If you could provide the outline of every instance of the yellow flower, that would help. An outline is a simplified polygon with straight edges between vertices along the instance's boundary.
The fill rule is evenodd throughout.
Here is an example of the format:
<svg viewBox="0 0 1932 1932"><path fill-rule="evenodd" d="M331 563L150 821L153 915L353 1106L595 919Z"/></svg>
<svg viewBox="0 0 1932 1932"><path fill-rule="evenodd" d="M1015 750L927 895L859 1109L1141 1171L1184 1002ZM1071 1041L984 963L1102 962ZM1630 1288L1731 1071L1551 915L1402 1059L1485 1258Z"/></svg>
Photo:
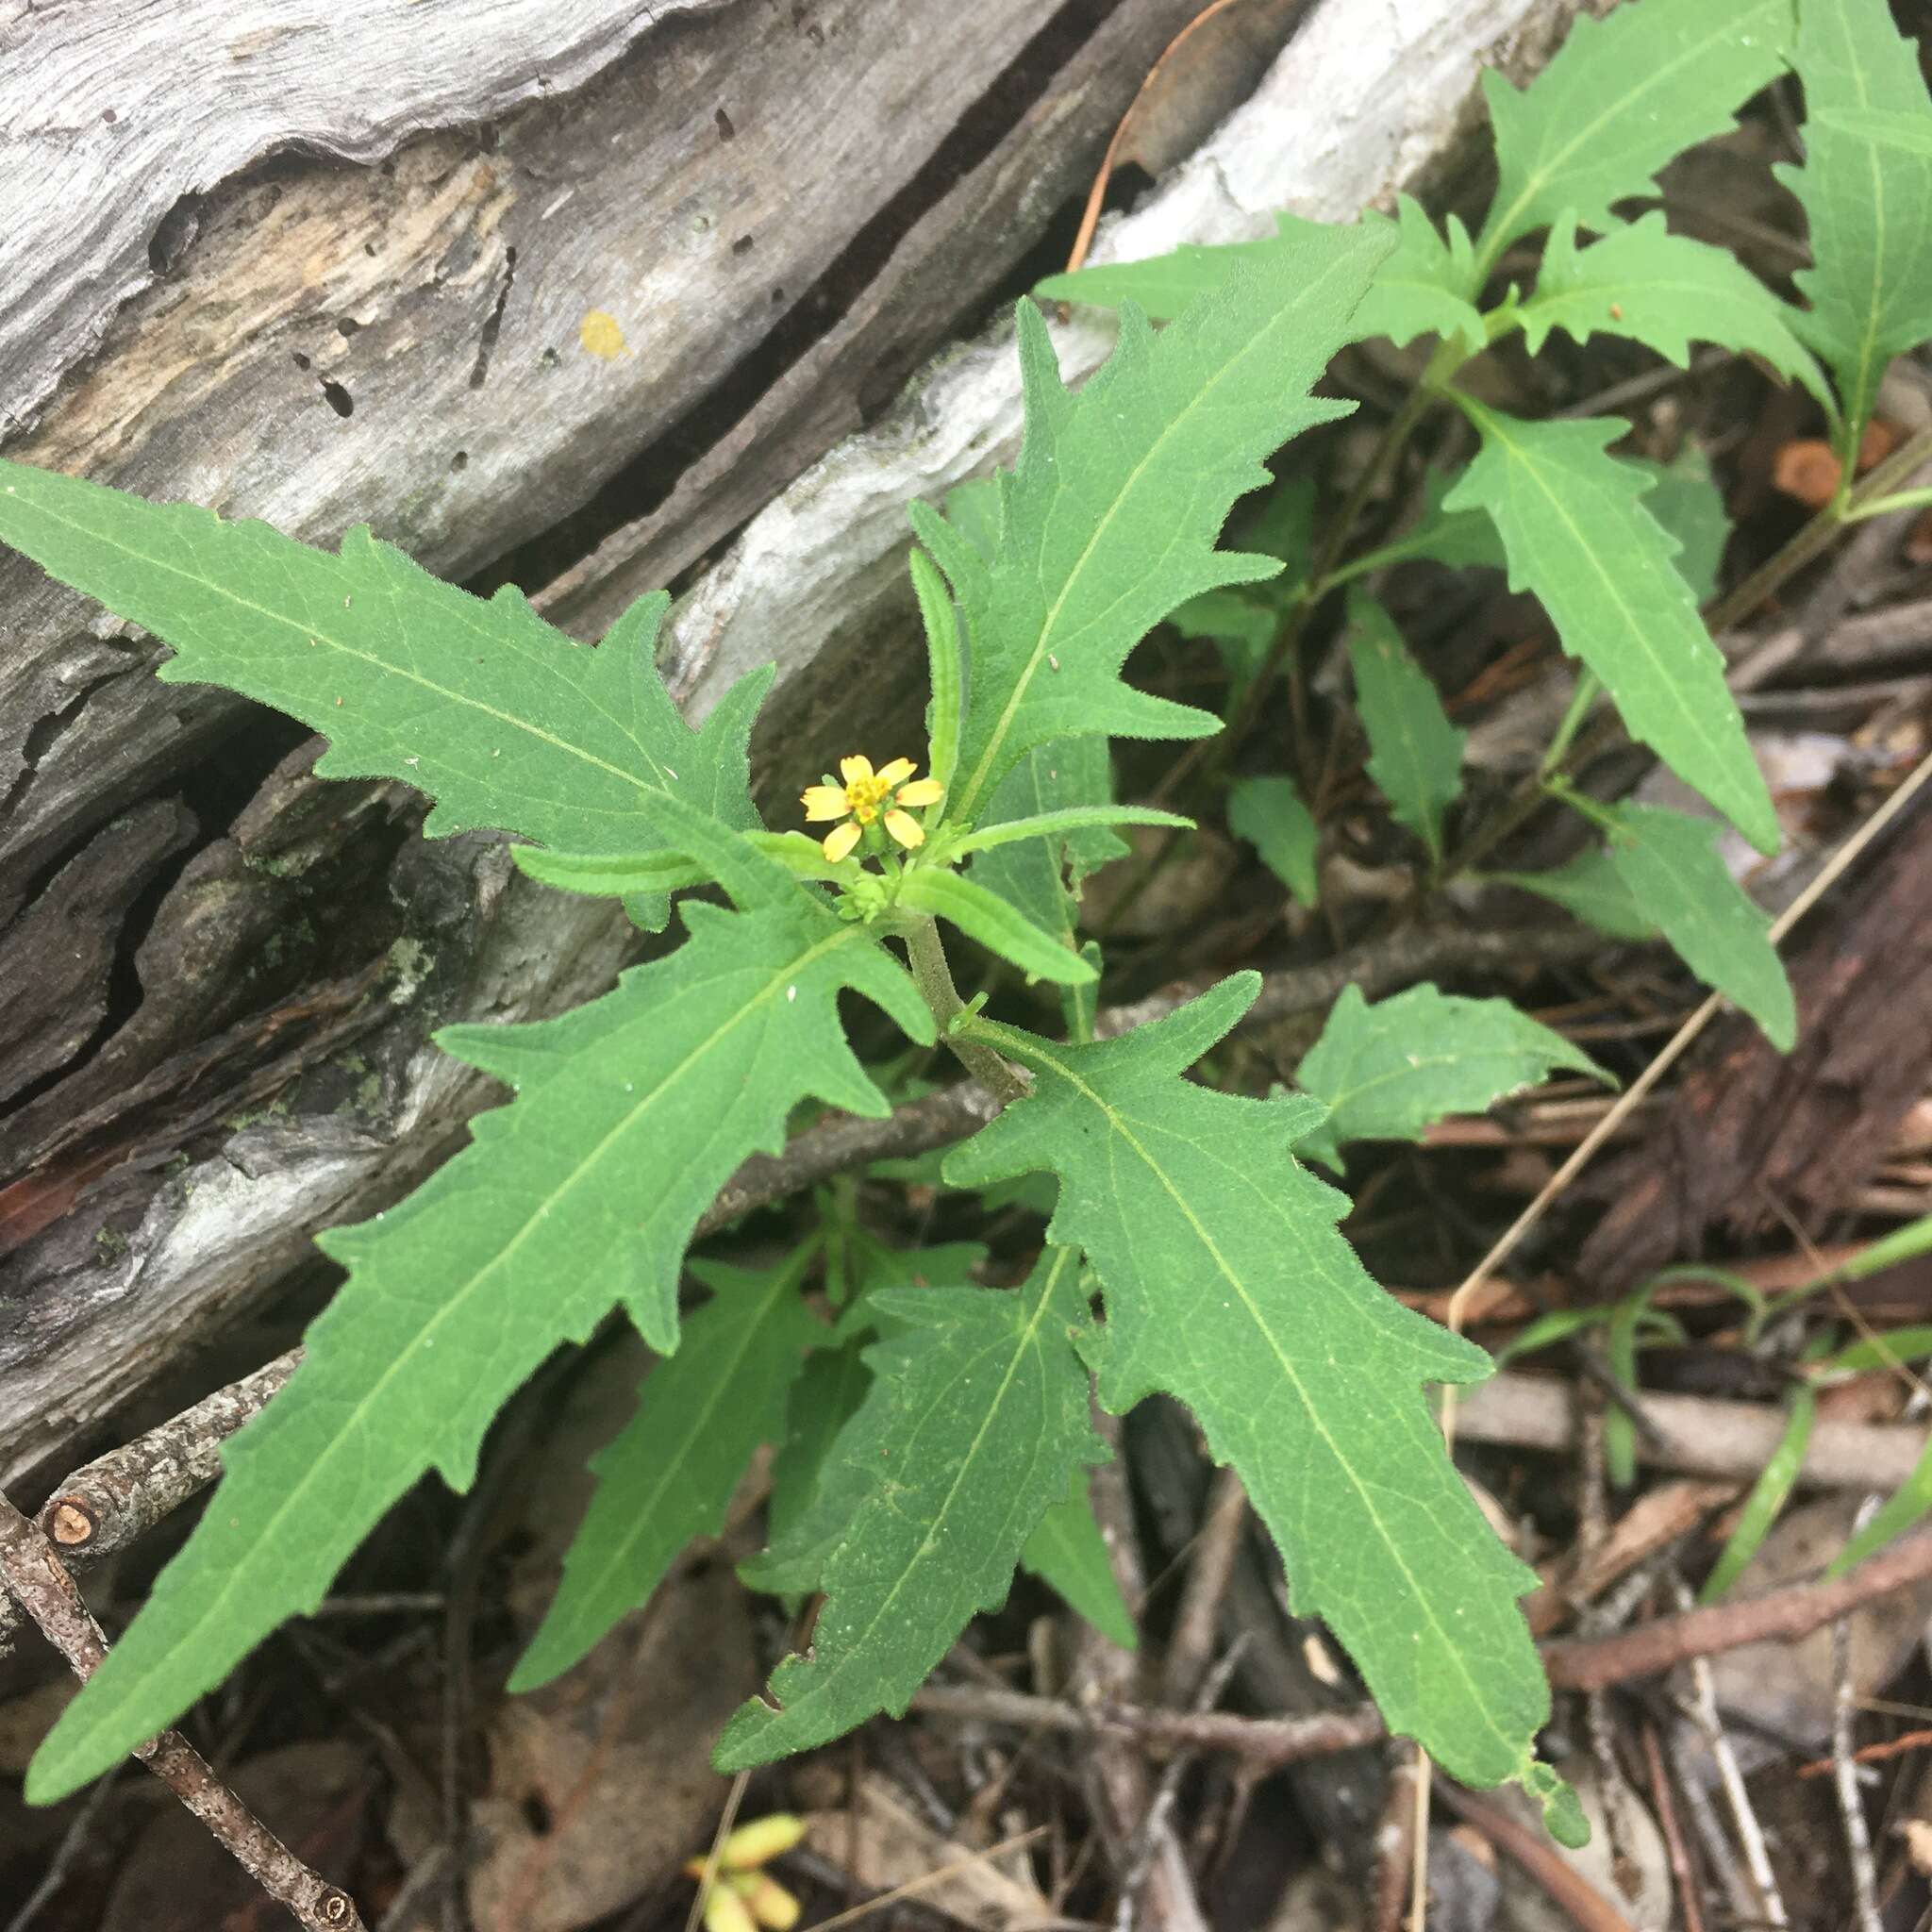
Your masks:
<svg viewBox="0 0 1932 1932"><path fill-rule="evenodd" d="M807 788L801 797L808 822L842 820L822 841L826 858L834 863L845 858L858 845L866 828L878 820L898 844L911 850L924 841L924 830L905 808L919 808L939 802L944 789L930 777L908 783L917 768L911 759L896 758L875 773L867 758L856 755L841 759L841 784L827 782Z"/></svg>

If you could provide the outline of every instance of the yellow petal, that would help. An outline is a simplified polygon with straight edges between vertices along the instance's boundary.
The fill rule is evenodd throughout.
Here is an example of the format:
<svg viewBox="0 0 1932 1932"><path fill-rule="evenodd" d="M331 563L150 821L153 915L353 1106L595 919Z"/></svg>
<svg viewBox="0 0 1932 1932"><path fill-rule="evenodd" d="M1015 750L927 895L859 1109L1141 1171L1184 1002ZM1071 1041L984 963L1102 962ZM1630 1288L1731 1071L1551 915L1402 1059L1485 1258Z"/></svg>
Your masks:
<svg viewBox="0 0 1932 1932"><path fill-rule="evenodd" d="M741 1891L759 1926L770 1928L770 1932L790 1932L797 1924L802 1909L800 1903L785 1887L767 1874L758 1874L756 1889Z"/></svg>
<svg viewBox="0 0 1932 1932"><path fill-rule="evenodd" d="M800 797L808 822L841 818L851 808L842 786L815 785L807 788Z"/></svg>
<svg viewBox="0 0 1932 1932"><path fill-rule="evenodd" d="M920 824L906 812L895 809L886 812L884 822L887 830L895 841L908 849L916 848L924 842L925 835Z"/></svg>
<svg viewBox="0 0 1932 1932"><path fill-rule="evenodd" d="M860 841L861 828L855 821L848 819L826 836L822 844L827 859L835 863L845 858Z"/></svg>
<svg viewBox="0 0 1932 1932"><path fill-rule="evenodd" d="M728 1886L719 1885L708 1896L703 1916L706 1932L756 1932L756 1921L742 1898Z"/></svg>
<svg viewBox="0 0 1932 1932"><path fill-rule="evenodd" d="M805 1838L807 1829L804 1820L794 1814L781 1813L769 1814L736 1827L719 1846L719 1862L729 1869L745 1870L758 1866L773 1857L795 1848Z"/></svg>
<svg viewBox="0 0 1932 1932"><path fill-rule="evenodd" d="M889 762L877 774L879 782L890 788L898 786L910 777L917 768L916 763L908 758L899 758Z"/></svg>
<svg viewBox="0 0 1932 1932"><path fill-rule="evenodd" d="M938 802L944 794L944 789L937 780L927 777L901 787L897 793L897 804L906 807L924 807Z"/></svg>
<svg viewBox="0 0 1932 1932"><path fill-rule="evenodd" d="M848 787L871 779L874 775L873 768L869 759L860 754L842 758L840 761L841 774Z"/></svg>

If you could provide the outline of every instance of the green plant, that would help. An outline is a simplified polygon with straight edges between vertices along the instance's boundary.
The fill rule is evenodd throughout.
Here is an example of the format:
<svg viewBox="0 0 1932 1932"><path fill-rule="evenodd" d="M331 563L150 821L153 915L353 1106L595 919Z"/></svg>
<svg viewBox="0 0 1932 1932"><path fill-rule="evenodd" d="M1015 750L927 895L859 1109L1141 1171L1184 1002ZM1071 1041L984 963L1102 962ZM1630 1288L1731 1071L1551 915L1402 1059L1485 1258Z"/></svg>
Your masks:
<svg viewBox="0 0 1932 1932"><path fill-rule="evenodd" d="M789 1658L724 1734L718 1762L740 1768L823 1741L907 1701L975 1609L999 1603L1024 1563L1116 1635L1132 1636L1082 1489L1102 1447L1089 1422L1090 1376L1115 1413L1158 1388L1186 1400L1276 1537L1299 1609L1330 1622L1397 1729L1472 1783L1522 1780L1562 1837L1582 1830L1574 1799L1533 1753L1549 1691L1516 1601L1536 1578L1492 1538L1446 1454L1423 1388L1487 1374L1488 1357L1386 1296L1337 1230L1347 1199L1302 1165L1369 1139L1401 1139L1589 1058L1507 1004L1416 990L1374 1005L1346 993L1301 1067L1302 1093L1257 1099L1215 1089L1212 1056L1257 995L1250 973L1119 1039L1093 1039L1098 951L1074 924L1080 877L1119 848L1108 826L1187 822L1113 801L1107 739L1207 739L1224 721L1127 685L1126 655L1168 618L1224 645L1238 740L1322 597L1399 558L1508 564L1587 668L1538 786L1605 829L1597 858L1527 883L1614 932L1661 930L1693 968L1789 1041L1790 998L1760 920L1712 851L1710 824L1587 797L1563 761L1601 686L1641 739L1766 850L1778 827L1687 576L1712 529L1709 484L1609 456L1620 423L1528 423L1480 404L1451 378L1505 333L1621 328L1670 355L1711 329L1811 386L1851 448L1872 395L1830 325L1780 304L1727 258L1609 211L1779 70L1791 25L1778 0L1686 9L1647 0L1574 39L1531 93L1491 89L1502 185L1480 237L1432 228L1418 208L1341 227L1289 221L1271 242L1070 278L1070 297L1136 298L1170 325L1124 309L1115 354L1077 396L1064 390L1039 311L1018 311L1027 428L1015 470L913 512L912 576L932 672L926 775L849 756L804 799L827 838L764 829L750 796L746 740L770 674L751 675L692 731L653 668L663 596L644 598L591 650L551 631L513 591L479 603L358 529L337 554L65 477L0 464L0 539L175 646L164 678L224 683L327 735L324 775L403 777L434 799L427 831L507 830L525 871L558 889L619 897L643 930L663 933L677 892L685 936L579 1010L537 1024L446 1027L438 1043L511 1090L463 1151L396 1209L321 1240L348 1274L286 1391L233 1444L219 1498L34 1764L31 1795L58 1798L184 1709L282 1619L313 1607L381 1512L428 1470L466 1486L492 1415L550 1351L622 1310L658 1355L632 1424L597 1457L598 1491L517 1684L561 1672L655 1587L684 1540L715 1526L754 1448L774 1441L770 1546L747 1579L788 1597L824 1592L810 1656ZM820 1105L879 1117L910 1076L856 1057L838 1004L858 993L921 1048L943 1043L1005 1108L942 1164L949 1187L1052 1196L1050 1225L1024 1282L989 1289L978 1246L899 1252L873 1238L828 1188L791 1254L770 1269L692 1263L710 1298L679 1315L691 1230L733 1170ZM1365 553L1345 552L1357 504L1318 545L1306 486L1264 496L1248 551L1215 547L1230 508L1268 481L1263 459L1351 406L1310 395L1335 351L1365 331L1441 339L1398 441L1434 400L1455 402L1482 439L1468 471L1435 482L1421 524ZM1462 739L1385 610L1357 587L1348 615L1369 773L1437 881L1468 865L1449 842ZM1314 900L1321 830L1302 771L1241 780L1229 813L1300 898ZM1066 1039L1045 1038L960 997L939 921L1012 969L1060 989ZM1503 254L1541 225L1552 230L1537 289L1477 306ZM1814 315L1844 276L1820 241ZM1808 335L1840 380L1836 399L1803 343Z"/></svg>

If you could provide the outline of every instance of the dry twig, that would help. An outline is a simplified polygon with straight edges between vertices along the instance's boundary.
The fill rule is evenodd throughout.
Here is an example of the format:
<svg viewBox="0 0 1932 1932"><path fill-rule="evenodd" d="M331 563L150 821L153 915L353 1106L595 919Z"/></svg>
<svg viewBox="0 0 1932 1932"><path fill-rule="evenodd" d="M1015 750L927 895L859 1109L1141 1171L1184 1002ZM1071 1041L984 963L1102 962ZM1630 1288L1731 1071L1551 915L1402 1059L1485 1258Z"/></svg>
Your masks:
<svg viewBox="0 0 1932 1932"><path fill-rule="evenodd" d="M253 1815L179 1733L169 1729L137 1749L133 1754L177 1796L269 1895L287 1907L309 1932L360 1932L363 1924L350 1896L305 1866ZM96 1670L107 1655L107 1642L52 1543L36 1525L0 1496L0 1580L83 1681Z"/></svg>
<svg viewBox="0 0 1932 1932"><path fill-rule="evenodd" d="M1222 1608L1247 1515L1247 1496L1238 1472L1229 1464L1215 1473L1199 1533L1194 1541L1163 1670L1163 1700L1178 1707L1191 1706L1210 1662Z"/></svg>

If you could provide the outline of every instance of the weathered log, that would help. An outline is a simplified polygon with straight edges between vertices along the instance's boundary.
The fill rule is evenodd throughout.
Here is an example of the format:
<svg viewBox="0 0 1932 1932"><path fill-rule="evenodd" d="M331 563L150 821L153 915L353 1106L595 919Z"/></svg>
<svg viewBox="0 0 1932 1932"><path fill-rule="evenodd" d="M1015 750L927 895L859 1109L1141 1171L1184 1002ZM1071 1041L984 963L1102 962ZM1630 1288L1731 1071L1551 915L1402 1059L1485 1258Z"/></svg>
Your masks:
<svg viewBox="0 0 1932 1932"><path fill-rule="evenodd" d="M362 516L445 575L471 575L508 554L523 582L566 568L546 604L570 627L592 633L636 591L692 560L880 401L880 388L976 308L1095 160L1112 122L1194 0L1061 8L1044 26L1015 0L967 9L884 10L827 0L781 13L749 4L662 26L569 98L522 109L491 131L419 135L381 169L276 162L216 190L186 256L115 318L102 348L7 454L77 469L158 495L190 495L323 540ZM305 893L329 928L352 907L366 943L358 960L317 954L276 999L135 1034L114 1080L76 1069L73 1107L39 1105L9 1142L32 1166L0 1172L0 1237L25 1237L0 1269L0 1481L62 1457L109 1412L307 1255L315 1227L369 1213L447 1155L489 1085L422 1044L429 1020L552 1012L609 982L633 936L597 908L530 888L486 837L423 845L392 790L314 786L305 832L278 801L300 774L283 771L260 811L276 828L251 862ZM740 663L778 658L795 700L807 667L885 637L895 644L877 701L911 660L899 590L905 495L935 492L1010 448L1018 405L1004 327L941 361L760 516L679 610L669 669L695 715ZM1476 68L1511 45L1531 65L1574 0L1428 0L1374 46L1326 0L1246 109L1110 234L1118 253L1256 231L1276 205L1346 215L1442 155L1474 110ZM125 636L17 564L0 565L0 784L12 788L0 836L0 911L114 810L159 791L254 713L220 694L153 683L154 646ZM1071 374L1093 366L1108 333L1084 322L1060 332ZM268 944L255 926L211 948L237 974ZM211 870L228 886L251 864L241 822ZM994 118L967 148L954 139L976 112ZM786 325L815 291L829 313ZM922 173L943 154L957 179Z"/></svg>
<svg viewBox="0 0 1932 1932"><path fill-rule="evenodd" d="M7 225L0 231L0 283L10 298L0 317L1 433L26 422L58 380L97 345L119 304L155 279L193 240L201 196L264 157L292 149L374 161L419 130L500 114L530 97L579 86L644 31L674 14L718 8L716 0L497 0L482 33L475 8L448 0L367 0L355 8L179 0L171 8L8 8L0 26L0 127L8 130Z"/></svg>

